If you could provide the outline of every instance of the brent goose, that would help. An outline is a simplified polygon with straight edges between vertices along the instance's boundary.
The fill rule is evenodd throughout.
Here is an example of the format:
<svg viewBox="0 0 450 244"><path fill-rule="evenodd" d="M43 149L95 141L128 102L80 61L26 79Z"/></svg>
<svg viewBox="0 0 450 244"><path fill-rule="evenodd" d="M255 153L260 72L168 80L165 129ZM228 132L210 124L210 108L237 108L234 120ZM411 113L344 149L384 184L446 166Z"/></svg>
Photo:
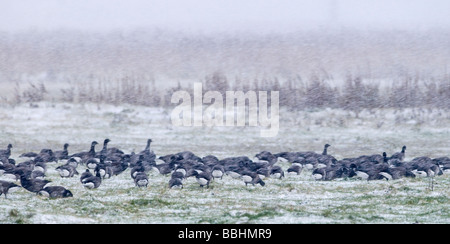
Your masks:
<svg viewBox="0 0 450 244"><path fill-rule="evenodd" d="M73 197L73 195L71 191L61 186L47 186L38 192L39 195L51 198L52 199L58 198L62 198Z"/></svg>
<svg viewBox="0 0 450 244"><path fill-rule="evenodd" d="M10 192L16 191L15 190L20 188L20 186L15 184L11 182L0 180L0 197L3 193L5 195L5 199L7 198L7 194Z"/></svg>
<svg viewBox="0 0 450 244"><path fill-rule="evenodd" d="M280 166L274 165L276 166L271 167L269 172L270 176L270 177L280 179L284 177L284 172Z"/></svg>
<svg viewBox="0 0 450 244"><path fill-rule="evenodd" d="M169 163L161 163L163 164L158 164L153 167L161 174L166 175L172 172L172 170Z"/></svg>
<svg viewBox="0 0 450 244"><path fill-rule="evenodd" d="M328 144L325 144L324 147L324 151L323 149L322 155L327 155L327 151L328 147L332 146Z"/></svg>
<svg viewBox="0 0 450 244"><path fill-rule="evenodd" d="M56 169L59 173L62 179L63 178L68 178L72 177L76 174L77 175L79 174L75 167L74 166L69 164L65 164L65 165L58 166Z"/></svg>
<svg viewBox="0 0 450 244"><path fill-rule="evenodd" d="M81 152L73 154L69 157L76 157L81 159L81 161L85 161L86 159L95 157L95 146L99 143L96 141L92 141L91 143L90 150L86 152Z"/></svg>
<svg viewBox="0 0 450 244"><path fill-rule="evenodd" d="M136 186L139 187L147 187L147 186L149 182L147 174L144 172L137 172L137 173L134 177L134 181Z"/></svg>
<svg viewBox="0 0 450 244"><path fill-rule="evenodd" d="M33 158L38 156L38 153L32 152L26 152L28 153L24 153L19 156L20 157L26 157Z"/></svg>
<svg viewBox="0 0 450 244"><path fill-rule="evenodd" d="M171 178L178 178L182 180L183 180L185 176L182 172L176 171L175 171L171 174Z"/></svg>
<svg viewBox="0 0 450 244"><path fill-rule="evenodd" d="M225 171L223 166L218 164L216 165L214 165L211 170L212 170L211 173L214 179L218 178L222 179L223 175L224 175L224 171Z"/></svg>
<svg viewBox="0 0 450 244"><path fill-rule="evenodd" d="M313 174L312 172L313 179L318 180L329 181L337 178L344 177L345 177L344 173L345 167L344 169L343 165L332 165L334 166L329 166L322 168L318 168L314 169Z"/></svg>
<svg viewBox="0 0 450 244"><path fill-rule="evenodd" d="M401 152L394 153L390 158L391 159L397 159L401 161L403 161L405 157L405 154L406 146L403 146Z"/></svg>
<svg viewBox="0 0 450 244"><path fill-rule="evenodd" d="M68 159L66 163L66 165L69 165L74 167L75 168L79 167L78 166L78 162L79 163L75 158L72 157Z"/></svg>
<svg viewBox="0 0 450 244"><path fill-rule="evenodd" d="M95 169L97 165L97 164L104 160L104 158L101 158L100 160L96 158L91 158L87 159L84 163L89 169Z"/></svg>
<svg viewBox="0 0 450 244"><path fill-rule="evenodd" d="M169 182L169 188L183 188L183 184L181 179L179 178L171 178Z"/></svg>
<svg viewBox="0 0 450 244"><path fill-rule="evenodd" d="M20 178L21 186L27 190L34 193L37 193L45 187L45 185L46 185L52 181L47 180L37 179L28 179L29 175L25 174L24 174L20 176Z"/></svg>
<svg viewBox="0 0 450 244"><path fill-rule="evenodd" d="M64 160L69 159L68 150L69 144L67 143L65 143L63 147L63 150L61 151L56 151L54 152L54 156L59 160Z"/></svg>
<svg viewBox="0 0 450 244"><path fill-rule="evenodd" d="M94 173L97 174L97 171L103 179L104 179L110 178L114 174L112 165L108 163L99 163L94 170Z"/></svg>
<svg viewBox="0 0 450 244"><path fill-rule="evenodd" d="M143 156L143 158L142 160L152 163L153 162L155 162L156 158L155 152L154 154L153 151L150 150L150 146L151 146L152 139L148 139L147 142L147 144L144 150L138 154Z"/></svg>
<svg viewBox="0 0 450 244"><path fill-rule="evenodd" d="M98 159L103 159L103 160L107 158L108 152L107 145L110 141L110 139L106 138L108 139L105 139L103 143L103 147L101 151L95 155L97 156L96 157L100 158Z"/></svg>
<svg viewBox="0 0 450 244"><path fill-rule="evenodd" d="M2 156L8 158L10 157L11 153L11 148L13 147L12 144L8 144L7 149L5 150L0 150L0 156Z"/></svg>
<svg viewBox="0 0 450 244"><path fill-rule="evenodd" d="M265 161L271 165L275 164L277 162L278 158L278 157L267 151L263 151L255 155L255 158L259 159L254 161L264 162Z"/></svg>
<svg viewBox="0 0 450 244"><path fill-rule="evenodd" d="M85 188L90 189L98 188L100 185L102 181L99 172L97 172L95 176L93 175L83 179L82 182L82 184Z"/></svg>
<svg viewBox="0 0 450 244"><path fill-rule="evenodd" d="M287 170L288 175L300 175L302 171L302 167L301 166L297 164L295 164L291 165Z"/></svg>
<svg viewBox="0 0 450 244"><path fill-rule="evenodd" d="M52 150L50 149L42 149L40 153L35 157L33 161L36 162L45 162L43 163L52 162L57 162L57 159L54 154Z"/></svg>
<svg viewBox="0 0 450 244"><path fill-rule="evenodd" d="M205 171L203 171L199 173L197 173L199 172L194 170L192 173L192 176L195 176L197 181L200 185L200 187L207 186L207 188L209 188L209 184L211 179L211 174L209 172Z"/></svg>
<svg viewBox="0 0 450 244"><path fill-rule="evenodd" d="M264 180L263 182L262 180L257 173L251 171L245 170L241 172L241 178L244 182L246 185L251 184L254 186L255 184L259 184L262 186L266 185L265 184Z"/></svg>
<svg viewBox="0 0 450 244"><path fill-rule="evenodd" d="M90 169L86 169L86 171L81 174L80 178L80 182L83 183L83 180L92 176L94 175L88 170Z"/></svg>
<svg viewBox="0 0 450 244"><path fill-rule="evenodd" d="M263 167L265 168L260 168L257 170L256 171L256 172L258 175L260 179L265 179L265 178L270 176L269 173L270 171L268 167Z"/></svg>

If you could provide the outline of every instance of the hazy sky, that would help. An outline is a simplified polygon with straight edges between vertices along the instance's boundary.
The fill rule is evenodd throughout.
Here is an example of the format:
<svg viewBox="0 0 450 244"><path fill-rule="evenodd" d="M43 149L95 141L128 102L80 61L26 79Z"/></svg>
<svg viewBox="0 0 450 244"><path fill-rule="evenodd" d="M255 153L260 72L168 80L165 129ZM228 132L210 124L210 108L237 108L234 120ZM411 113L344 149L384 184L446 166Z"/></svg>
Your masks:
<svg viewBox="0 0 450 244"><path fill-rule="evenodd" d="M267 30L294 31L298 29L335 26L366 28L406 28L411 29L450 28L450 0L445 0L0 0L0 31L16 30L72 28L87 30L131 29L144 27L180 30L208 31L212 30L221 31L245 31L250 30L263 31Z"/></svg>

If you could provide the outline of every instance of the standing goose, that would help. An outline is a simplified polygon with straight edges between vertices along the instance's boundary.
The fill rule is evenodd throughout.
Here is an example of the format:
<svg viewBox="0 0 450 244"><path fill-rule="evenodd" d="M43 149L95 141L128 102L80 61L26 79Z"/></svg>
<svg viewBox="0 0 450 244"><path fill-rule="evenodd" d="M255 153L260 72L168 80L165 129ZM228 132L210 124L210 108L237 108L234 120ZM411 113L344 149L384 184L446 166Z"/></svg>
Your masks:
<svg viewBox="0 0 450 244"><path fill-rule="evenodd" d="M205 187L209 188L209 184L211 180L211 175L210 173L206 171L201 171L203 172L198 173L198 171L194 170L192 172L192 176L195 176L197 181L200 185L200 187L202 187L207 186Z"/></svg>
<svg viewBox="0 0 450 244"><path fill-rule="evenodd" d="M182 179L180 178L174 177L176 178L171 178L169 182L169 188L178 188L182 189L183 187Z"/></svg>
<svg viewBox="0 0 450 244"><path fill-rule="evenodd" d="M246 185L251 184L254 186L255 184L259 184L262 186L266 185L265 184L265 182L261 180L261 179L257 173L251 171L245 170L243 172L242 170L241 178L244 182Z"/></svg>
<svg viewBox="0 0 450 244"><path fill-rule="evenodd" d="M156 155L150 149L151 144L152 140L153 139L148 139L147 142L147 144L144 150L139 153L139 155L143 155L144 156L143 160L149 162L154 162L156 159Z"/></svg>
<svg viewBox="0 0 450 244"><path fill-rule="evenodd" d="M93 175L83 179L82 182L82 184L85 188L90 189L94 189L99 187L102 181L101 177L99 172L98 171L94 177Z"/></svg>
<svg viewBox="0 0 450 244"><path fill-rule="evenodd" d="M12 144L8 144L8 145L6 150L0 150L0 157L4 157L9 158L11 154L11 148L13 147Z"/></svg>
<svg viewBox="0 0 450 244"><path fill-rule="evenodd" d="M5 181L0 180L0 197L3 193L5 195L5 199L7 198L7 194L10 192L15 191L15 190L20 188L20 186L15 184L11 182Z"/></svg>
<svg viewBox="0 0 450 244"><path fill-rule="evenodd" d="M69 144L67 143L65 143L63 147L63 150L61 151L56 151L54 152L54 156L55 156L57 160L64 160L69 159L68 150Z"/></svg>
<svg viewBox="0 0 450 244"><path fill-rule="evenodd" d="M218 164L212 167L212 171L211 173L214 179L218 178L222 179L223 176L225 171L223 166Z"/></svg>
<svg viewBox="0 0 450 244"><path fill-rule="evenodd" d="M73 154L69 157L73 157L76 158L76 157L80 158L82 162L83 162L90 158L94 158L95 156L95 147L98 143L97 141L93 141L91 144L90 149L88 152L81 152Z"/></svg>
<svg viewBox="0 0 450 244"><path fill-rule="evenodd" d="M390 158L391 159L397 159L401 161L403 161L405 157L406 146L403 146L401 152L394 153Z"/></svg>
<svg viewBox="0 0 450 244"><path fill-rule="evenodd" d="M284 177L284 172L280 166L274 165L276 166L271 167L269 173L272 178L275 178L280 179Z"/></svg>
<svg viewBox="0 0 450 244"><path fill-rule="evenodd" d="M137 173L134 178L135 185L138 187L147 187L147 186L149 182L147 174L144 172L137 172Z"/></svg>
<svg viewBox="0 0 450 244"><path fill-rule="evenodd" d="M325 144L324 147L324 151L323 149L322 155L327 155L327 151L328 147L332 146L328 144Z"/></svg>

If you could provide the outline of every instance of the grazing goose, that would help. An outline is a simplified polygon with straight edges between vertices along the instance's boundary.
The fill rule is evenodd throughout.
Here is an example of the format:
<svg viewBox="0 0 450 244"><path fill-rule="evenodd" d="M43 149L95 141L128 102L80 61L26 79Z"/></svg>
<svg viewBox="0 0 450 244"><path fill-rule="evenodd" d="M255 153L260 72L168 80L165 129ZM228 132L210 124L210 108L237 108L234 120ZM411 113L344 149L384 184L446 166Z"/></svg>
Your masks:
<svg viewBox="0 0 450 244"><path fill-rule="evenodd" d="M265 182L261 179L257 173L251 171L245 170L241 172L241 178L244 182L247 187L248 184L252 184L254 186L255 184L259 184L262 186L266 185L265 184Z"/></svg>
<svg viewBox="0 0 450 244"><path fill-rule="evenodd" d="M326 168L317 168L313 170L312 175L313 179L316 180L325 180L326 174Z"/></svg>
<svg viewBox="0 0 450 244"><path fill-rule="evenodd" d="M44 173L46 172L47 168L46 163L44 162L34 162L33 172L34 171L40 171Z"/></svg>
<svg viewBox="0 0 450 244"><path fill-rule="evenodd" d="M254 160L257 161L261 162L266 162L270 164L270 165L274 165L278 160L278 157L267 151L263 151L255 155L255 158L259 160Z"/></svg>
<svg viewBox="0 0 450 244"><path fill-rule="evenodd" d="M65 164L65 165L58 166L56 169L59 173L61 178L69 178L79 174L75 167L73 165L69 164Z"/></svg>
<svg viewBox="0 0 450 244"><path fill-rule="evenodd" d="M314 179L317 180L329 181L333 180L337 178L342 178L355 176L356 174L344 164L338 163L338 164L321 168L316 168L313 172L312 174Z"/></svg>
<svg viewBox="0 0 450 244"><path fill-rule="evenodd" d="M134 178L135 185L138 187L147 187L147 186L149 182L147 174L144 172L137 172L137 173Z"/></svg>
<svg viewBox="0 0 450 244"><path fill-rule="evenodd" d="M270 177L278 179L280 179L284 177L284 172L280 166L279 166L276 165L271 167L269 173Z"/></svg>
<svg viewBox="0 0 450 244"><path fill-rule="evenodd" d="M20 186L15 184L11 182L0 180L0 197L3 193L5 195L5 199L7 198L7 194L10 192L16 191L15 190L20 188Z"/></svg>
<svg viewBox="0 0 450 244"><path fill-rule="evenodd" d="M12 180L16 180L19 178L16 175L16 171L17 167L16 166L12 164L7 163L5 164L0 165L0 176L4 175L3 176Z"/></svg>
<svg viewBox="0 0 450 244"><path fill-rule="evenodd" d="M47 197L53 199L58 198L62 198L73 197L73 195L71 191L61 186L47 186L38 192L39 195Z"/></svg>
<svg viewBox="0 0 450 244"><path fill-rule="evenodd" d="M101 158L100 160L96 158L90 158L88 159L84 162L86 166L90 169L95 169L97 165L98 163L99 165L99 163L104 161L104 158Z"/></svg>
<svg viewBox="0 0 450 244"><path fill-rule="evenodd" d="M169 182L169 188L178 188L182 189L183 188L183 184L181 179L179 178L171 178Z"/></svg>
<svg viewBox="0 0 450 244"><path fill-rule="evenodd" d="M141 155L139 160L133 168L132 168L130 173L132 178L135 179L137 173L141 172L145 172L145 173L151 170L151 166L146 168L143 163L142 160L143 156Z"/></svg>
<svg viewBox="0 0 450 244"><path fill-rule="evenodd" d="M387 180L396 180L404 177L408 177L415 178L415 175L409 170L406 167L400 166L396 167L390 167L382 170L379 174Z"/></svg>
<svg viewBox="0 0 450 244"><path fill-rule="evenodd" d="M239 179L241 176L240 170L239 166L235 165L226 165L225 167L224 165L225 172L226 174L234 179Z"/></svg>
<svg viewBox="0 0 450 244"><path fill-rule="evenodd" d="M450 163L446 163L442 165L442 169L441 169L444 175L445 174L450 174Z"/></svg>
<svg viewBox="0 0 450 244"><path fill-rule="evenodd" d="M19 156L19 157L23 157L34 158L38 156L38 153L32 152L26 152L28 153L24 153Z"/></svg>
<svg viewBox="0 0 450 244"><path fill-rule="evenodd" d="M208 155L204 157L201 160L204 164L209 166L212 167L218 163L219 161L219 160L216 156L212 155Z"/></svg>
<svg viewBox="0 0 450 244"><path fill-rule="evenodd" d="M101 184L102 180L100 175L98 171L94 177L94 175L88 176L90 177L85 178L82 180L82 184L85 188L89 189L93 189L98 188Z"/></svg>
<svg viewBox="0 0 450 244"><path fill-rule="evenodd" d="M186 177L185 176L184 174L180 172L174 171L171 175L171 179L176 178L178 178L182 180Z"/></svg>
<svg viewBox="0 0 450 244"><path fill-rule="evenodd" d="M34 171L31 171L30 178L33 179L39 179L44 180L45 176L45 173L41 171L36 170L32 170Z"/></svg>
<svg viewBox="0 0 450 244"><path fill-rule="evenodd" d="M224 167L222 165L216 164L218 165L214 165L211 170L212 170L211 172L212 176L214 179L218 178L222 179L223 176L225 171Z"/></svg>
<svg viewBox="0 0 450 244"><path fill-rule="evenodd" d="M120 161L118 162L113 162L109 165L106 166L110 168L112 174L111 176L119 175L120 174L125 171L128 167L128 163L124 161Z"/></svg>
<svg viewBox="0 0 450 244"><path fill-rule="evenodd" d="M270 171L268 167L263 167L265 168L261 168L257 170L256 171L257 175L258 173L259 178L263 180L264 179L270 176Z"/></svg>
<svg viewBox="0 0 450 244"><path fill-rule="evenodd" d="M293 164L292 166L287 169L287 174L290 175L300 175L302 171L302 167L301 166L297 164Z"/></svg>
<svg viewBox="0 0 450 244"><path fill-rule="evenodd" d="M25 174L23 175L21 175L20 178L21 186L27 190L34 193L37 193L45 187L45 185L46 185L52 181L47 180L37 179L28 179L29 175Z"/></svg>
<svg viewBox="0 0 450 244"><path fill-rule="evenodd" d="M40 153L35 157L33 161L36 162L45 162L43 163L52 162L57 162L57 158L54 155L53 151L50 149L42 149Z"/></svg>
<svg viewBox="0 0 450 244"><path fill-rule="evenodd" d="M209 188L209 184L211 180L211 174L209 172L205 171L198 173L199 172L194 170L191 175L196 177L196 181L199 183L200 187L204 187L206 185L207 188Z"/></svg>
<svg viewBox="0 0 450 244"><path fill-rule="evenodd" d="M72 157L68 159L66 163L66 165L69 165L75 168L79 167L78 166L78 162L79 163L75 158Z"/></svg>
<svg viewBox="0 0 450 244"><path fill-rule="evenodd" d="M172 171L171 167L169 163L161 163L163 164L158 164L153 167L161 174L164 175L170 174Z"/></svg>

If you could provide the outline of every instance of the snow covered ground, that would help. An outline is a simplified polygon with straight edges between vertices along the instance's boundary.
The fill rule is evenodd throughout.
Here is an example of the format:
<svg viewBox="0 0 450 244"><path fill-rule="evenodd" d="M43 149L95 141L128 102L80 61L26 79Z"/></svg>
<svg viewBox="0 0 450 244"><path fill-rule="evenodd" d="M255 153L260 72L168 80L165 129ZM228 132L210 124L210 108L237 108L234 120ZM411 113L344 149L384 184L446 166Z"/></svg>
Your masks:
<svg viewBox="0 0 450 244"><path fill-rule="evenodd" d="M169 177L152 172L148 188L136 188L128 170L118 176L105 180L97 190L87 190L82 187L78 177L61 179L55 169L59 164L49 163L47 178L53 181L49 185L61 185L73 191L74 198L51 200L39 197L22 189L8 195L8 199L0 196L0 223L416 223L450 223L450 175L436 177L433 192L428 185L428 179L404 179L393 181L363 181L355 179L342 179L326 182L312 180L310 171L304 170L300 176L266 180L266 186L246 186L243 182L227 176L211 183L210 189L201 189L194 179L187 179L184 190L168 189ZM69 152L87 151L91 141L111 138L110 146L122 148L126 153L142 151L148 138L153 138L152 149L158 156L188 150L200 156L215 155L220 158L245 155L251 158L257 153L264 150L273 152L290 151L321 151L325 143L332 144L328 152L338 159L366 154L399 152L403 145L408 145L406 160L421 156L437 157L450 156L448 145L450 134L450 113L441 110L407 109L400 111L385 109L361 112L358 116L348 111L326 109L318 111L280 111L280 130L276 138L260 138L259 127L172 127L170 120L170 109L121 105L53 103L44 102L32 107L26 103L12 108L7 106L0 107L0 147L5 148L8 143L13 144L12 157L22 162L18 157L21 153L48 148L61 151L63 143L70 143ZM279 163L284 170L289 167L289 163ZM78 171L83 172L83 166L79 166Z"/></svg>

